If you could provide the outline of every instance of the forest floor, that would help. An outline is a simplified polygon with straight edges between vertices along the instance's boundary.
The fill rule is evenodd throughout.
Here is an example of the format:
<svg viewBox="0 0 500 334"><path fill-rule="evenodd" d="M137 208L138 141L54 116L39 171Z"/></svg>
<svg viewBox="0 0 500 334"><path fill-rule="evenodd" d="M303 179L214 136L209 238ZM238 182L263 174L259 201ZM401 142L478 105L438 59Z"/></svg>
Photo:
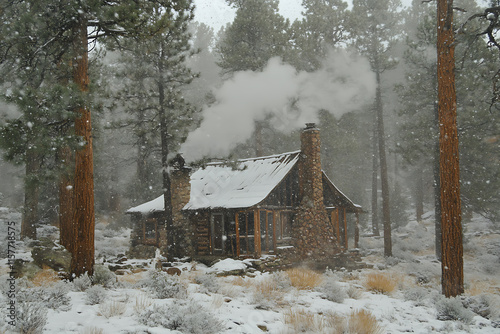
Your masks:
<svg viewBox="0 0 500 334"><path fill-rule="evenodd" d="M7 257L7 237L2 237L0 267L1 304L0 333L16 332L9 323L9 303L15 302L17 326L24 326L25 333L32 327L32 333L204 333L422 333L500 333L500 234L491 222L481 217L475 217L464 223L464 252L465 294L460 298L445 299L440 292L440 264L434 256L434 231L432 214L427 214L421 223L410 220L406 225L393 229L393 258L383 258L383 238L361 236L360 249L364 261L373 267L352 272L340 271L319 273L303 268L273 273L250 270L248 261L225 260L210 267L197 263L173 263L181 272L179 277L155 273L153 260L127 259L124 263L140 269L127 271L122 275L115 276L105 268L108 262L124 253L128 248L130 229L112 229L113 224L104 223L104 218L96 224L96 262L101 264L98 284L91 285L89 280L79 279L72 283L59 280L51 270L45 269L29 280L17 279L15 283L17 290L15 298L9 298L9 269ZM20 214L12 209L0 208L1 235L6 236L8 222L20 223ZM16 259L32 260L31 251L23 242L16 241ZM37 233L57 240L57 229L40 227ZM244 270L247 274L225 276L220 274L235 269Z"/></svg>

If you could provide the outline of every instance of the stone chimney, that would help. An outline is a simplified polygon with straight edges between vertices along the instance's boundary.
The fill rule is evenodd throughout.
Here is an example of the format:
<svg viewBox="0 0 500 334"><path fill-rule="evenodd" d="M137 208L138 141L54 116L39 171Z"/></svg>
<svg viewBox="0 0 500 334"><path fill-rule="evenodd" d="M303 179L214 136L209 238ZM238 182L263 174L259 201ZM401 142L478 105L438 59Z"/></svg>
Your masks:
<svg viewBox="0 0 500 334"><path fill-rule="evenodd" d="M300 204L296 213L292 227L292 232L294 237L296 254L301 260L328 260L331 256L340 252L339 248L333 227L328 218L323 199L323 185L320 150L321 150L320 132L314 123L307 123L305 128L301 134L301 152L299 162L299 174Z"/></svg>
<svg viewBox="0 0 500 334"><path fill-rule="evenodd" d="M193 241L194 233L188 219L181 211L184 206L190 201L190 192L191 188L190 181L191 168L186 166L184 159L181 154L178 154L171 162L172 170L170 171L172 216L174 233L174 246L170 248L176 257L180 257L194 254L194 250Z"/></svg>

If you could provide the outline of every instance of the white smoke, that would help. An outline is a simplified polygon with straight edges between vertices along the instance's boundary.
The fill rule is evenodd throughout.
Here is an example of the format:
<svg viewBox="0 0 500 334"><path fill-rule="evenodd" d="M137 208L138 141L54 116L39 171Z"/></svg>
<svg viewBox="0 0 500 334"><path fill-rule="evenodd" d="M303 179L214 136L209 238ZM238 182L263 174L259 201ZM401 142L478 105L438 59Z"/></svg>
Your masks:
<svg viewBox="0 0 500 334"><path fill-rule="evenodd" d="M262 72L245 71L236 73L232 79L227 81L214 93L217 103L203 111L203 120L200 127L191 133L181 147L181 151L188 163L205 157L225 157L239 144L244 142L250 138L255 128L255 121L268 121L276 129L285 132L303 127L305 123L316 122L319 110L327 110L338 117L345 113L359 108L365 103L373 98L375 91L375 78L369 63L365 58L342 51L332 51L325 60L321 69L315 72L297 72L292 66L282 63L279 58L272 58Z"/></svg>

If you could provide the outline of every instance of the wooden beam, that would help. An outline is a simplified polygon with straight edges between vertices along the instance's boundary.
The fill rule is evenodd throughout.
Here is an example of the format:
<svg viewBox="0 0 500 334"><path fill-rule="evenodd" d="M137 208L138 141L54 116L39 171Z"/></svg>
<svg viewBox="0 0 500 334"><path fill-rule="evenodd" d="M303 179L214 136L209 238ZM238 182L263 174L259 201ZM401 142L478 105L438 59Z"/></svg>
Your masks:
<svg viewBox="0 0 500 334"><path fill-rule="evenodd" d="M236 212L235 215L235 219L236 237L236 256L239 257L240 255L240 243L239 226L239 212Z"/></svg>

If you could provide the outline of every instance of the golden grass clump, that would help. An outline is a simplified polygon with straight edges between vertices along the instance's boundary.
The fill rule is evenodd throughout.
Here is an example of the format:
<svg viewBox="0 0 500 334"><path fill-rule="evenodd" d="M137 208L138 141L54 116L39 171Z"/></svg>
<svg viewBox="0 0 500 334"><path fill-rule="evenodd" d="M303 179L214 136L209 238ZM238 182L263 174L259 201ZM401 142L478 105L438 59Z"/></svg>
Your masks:
<svg viewBox="0 0 500 334"><path fill-rule="evenodd" d="M103 329L96 327L86 327L79 333L84 334L104 334Z"/></svg>
<svg viewBox="0 0 500 334"><path fill-rule="evenodd" d="M366 276L364 284L367 290L377 293L388 295L392 293L396 288L397 282L391 275L384 273L371 273Z"/></svg>
<svg viewBox="0 0 500 334"><path fill-rule="evenodd" d="M32 279L31 278L32 283L36 286L41 286L46 287L51 285L59 281L60 281L60 279L57 273L52 269L47 267L36 273Z"/></svg>
<svg viewBox="0 0 500 334"><path fill-rule="evenodd" d="M99 310L98 315L103 316L108 319L114 316L118 316L123 314L126 310L126 304L121 302L114 301L110 301L99 305Z"/></svg>
<svg viewBox="0 0 500 334"><path fill-rule="evenodd" d="M140 295L136 296L134 307L135 312L138 314L142 313L145 310L150 306L151 306L153 302L152 301L147 295L143 294L138 294Z"/></svg>
<svg viewBox="0 0 500 334"><path fill-rule="evenodd" d="M382 329L378 323L374 315L369 312L365 310L357 310L359 311L354 311L350 314L348 322L348 330L350 334L382 334Z"/></svg>
<svg viewBox="0 0 500 334"><path fill-rule="evenodd" d="M319 332L323 329L318 328L319 323L316 315L309 312L302 308L296 309L292 308L284 312L284 323L290 327L294 333L305 332Z"/></svg>
<svg viewBox="0 0 500 334"><path fill-rule="evenodd" d="M290 279L292 286L300 290L309 290L314 288L321 284L323 278L322 274L312 270L303 268L292 268L294 269L287 270L286 273Z"/></svg>

